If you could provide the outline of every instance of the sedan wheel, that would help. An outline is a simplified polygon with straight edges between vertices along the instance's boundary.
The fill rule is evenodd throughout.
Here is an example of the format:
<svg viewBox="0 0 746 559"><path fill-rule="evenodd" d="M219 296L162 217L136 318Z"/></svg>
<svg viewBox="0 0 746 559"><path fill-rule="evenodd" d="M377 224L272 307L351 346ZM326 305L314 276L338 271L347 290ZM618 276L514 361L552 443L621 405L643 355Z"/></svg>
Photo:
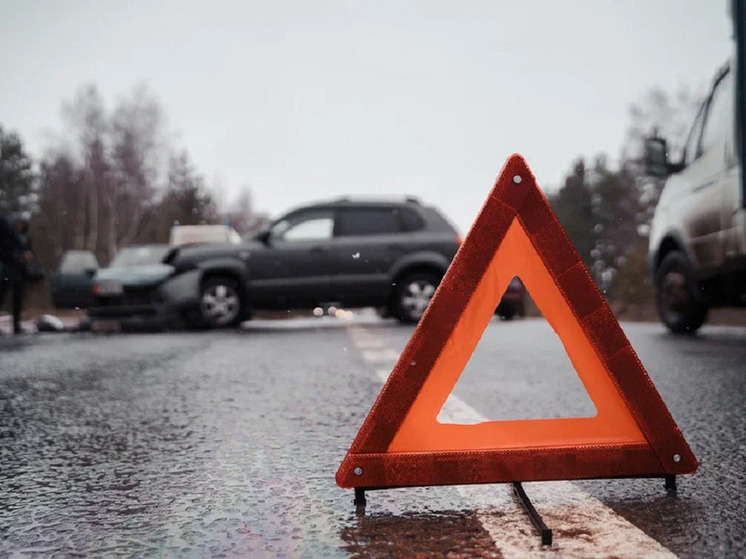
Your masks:
<svg viewBox="0 0 746 559"><path fill-rule="evenodd" d="M202 290L200 302L200 309L203 320L208 326L218 327L232 325L236 322L240 314L241 308L241 299L239 295L237 287L234 281L228 278L214 278L205 282Z"/></svg>

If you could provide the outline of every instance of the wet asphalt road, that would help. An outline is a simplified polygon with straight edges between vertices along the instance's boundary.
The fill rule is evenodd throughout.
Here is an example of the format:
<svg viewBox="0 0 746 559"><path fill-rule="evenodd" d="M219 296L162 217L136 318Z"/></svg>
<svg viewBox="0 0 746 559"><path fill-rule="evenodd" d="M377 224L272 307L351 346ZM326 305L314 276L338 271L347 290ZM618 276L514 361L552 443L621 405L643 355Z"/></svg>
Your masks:
<svg viewBox="0 0 746 559"><path fill-rule="evenodd" d="M351 493L334 485L335 471L382 385L375 372L389 369L413 329L366 316L352 322L332 319L249 322L241 331L111 335L71 334L0 337L0 556L269 556L318 557L439 555L510 556L498 548L468 495L451 487L371 492L365 516L355 514ZM700 462L698 474L680 480L677 494L666 494L660 480L623 480L580 482L579 487L680 557L742 557L746 552L746 405L746 328L708 327L695 339L674 338L655 324L627 324L624 328ZM454 391L459 398L488 419L592 415L593 409L554 334L543 321L492 322ZM554 535L558 545L539 554L562 554L563 540L590 538L581 525ZM350 330L363 330L377 340L372 350L361 350Z"/></svg>

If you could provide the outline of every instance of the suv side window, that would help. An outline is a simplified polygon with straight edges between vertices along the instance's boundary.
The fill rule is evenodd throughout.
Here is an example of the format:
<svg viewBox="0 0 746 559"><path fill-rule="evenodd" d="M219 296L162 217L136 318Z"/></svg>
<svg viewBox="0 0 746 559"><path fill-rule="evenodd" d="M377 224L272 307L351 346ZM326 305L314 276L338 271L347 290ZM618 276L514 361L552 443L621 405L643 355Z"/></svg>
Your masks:
<svg viewBox="0 0 746 559"><path fill-rule="evenodd" d="M338 213L337 236L365 236L391 234L400 232L400 227L396 208L341 208Z"/></svg>
<svg viewBox="0 0 746 559"><path fill-rule="evenodd" d="M731 73L729 71L716 85L709 104L700 142L699 154L705 153L720 143L724 141L729 126L733 118L734 102L733 98Z"/></svg>
<svg viewBox="0 0 746 559"><path fill-rule="evenodd" d="M415 211L409 208L400 208L398 212L402 227L403 230L407 232L413 232L424 228L425 224L423 218Z"/></svg>
<svg viewBox="0 0 746 559"><path fill-rule="evenodd" d="M290 215L276 223L272 228L271 233L271 237L276 240L291 242L327 240L331 240L334 226L334 215L332 210L314 210Z"/></svg>

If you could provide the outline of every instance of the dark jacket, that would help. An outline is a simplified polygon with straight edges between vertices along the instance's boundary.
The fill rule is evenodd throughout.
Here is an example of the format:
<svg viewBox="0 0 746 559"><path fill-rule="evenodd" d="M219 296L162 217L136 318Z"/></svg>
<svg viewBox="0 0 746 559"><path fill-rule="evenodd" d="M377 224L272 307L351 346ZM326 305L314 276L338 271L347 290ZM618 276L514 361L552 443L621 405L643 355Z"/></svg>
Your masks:
<svg viewBox="0 0 746 559"><path fill-rule="evenodd" d="M0 215L0 265L2 268L0 274L12 280L17 281L23 278L25 267L24 253L28 250L28 244L25 236L20 234L15 228L12 223L7 217Z"/></svg>

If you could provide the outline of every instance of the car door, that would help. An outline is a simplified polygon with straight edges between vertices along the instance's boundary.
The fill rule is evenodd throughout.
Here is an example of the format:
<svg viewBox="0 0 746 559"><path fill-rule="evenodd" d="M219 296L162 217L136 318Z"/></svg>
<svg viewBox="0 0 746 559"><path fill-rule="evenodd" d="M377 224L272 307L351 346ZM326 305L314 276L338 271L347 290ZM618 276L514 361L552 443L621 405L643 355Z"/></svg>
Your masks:
<svg viewBox="0 0 746 559"><path fill-rule="evenodd" d="M90 251L80 250L72 250L65 253L56 272L50 277L50 289L53 305L58 308L86 308L91 305L93 299L92 288L92 279L95 272L99 268L99 264L94 253Z"/></svg>
<svg viewBox="0 0 746 559"><path fill-rule="evenodd" d="M681 178L686 181L675 204L684 234L688 240L692 255L699 266L705 269L714 268L722 264L725 254L723 238L724 221L723 216L724 193L729 180L735 179L735 174L729 172L727 153L728 136L733 127L733 92L732 77L729 71L716 83L704 111L699 117L702 121L701 134L695 134L687 143L686 168Z"/></svg>
<svg viewBox="0 0 746 559"><path fill-rule="evenodd" d="M334 227L334 209L313 208L292 213L277 221L272 227L262 248L252 251L249 259L251 295L254 305L280 308L303 307L330 300L330 278L335 269L331 246Z"/></svg>
<svg viewBox="0 0 746 559"><path fill-rule="evenodd" d="M726 93L721 126L725 137L725 150L724 154L725 170L720 185L721 213L721 232L722 258L726 260L733 259L742 254L743 222L743 200L741 180L741 171L738 161L736 141L736 105L732 77L730 83L726 83Z"/></svg>
<svg viewBox="0 0 746 559"><path fill-rule="evenodd" d="M345 303L370 304L384 304L390 291L390 271L397 258L408 251L411 239L403 234L396 206L364 206L358 207L341 205L338 210L334 242L334 252L336 260L336 273L332 278L331 285L333 300Z"/></svg>

